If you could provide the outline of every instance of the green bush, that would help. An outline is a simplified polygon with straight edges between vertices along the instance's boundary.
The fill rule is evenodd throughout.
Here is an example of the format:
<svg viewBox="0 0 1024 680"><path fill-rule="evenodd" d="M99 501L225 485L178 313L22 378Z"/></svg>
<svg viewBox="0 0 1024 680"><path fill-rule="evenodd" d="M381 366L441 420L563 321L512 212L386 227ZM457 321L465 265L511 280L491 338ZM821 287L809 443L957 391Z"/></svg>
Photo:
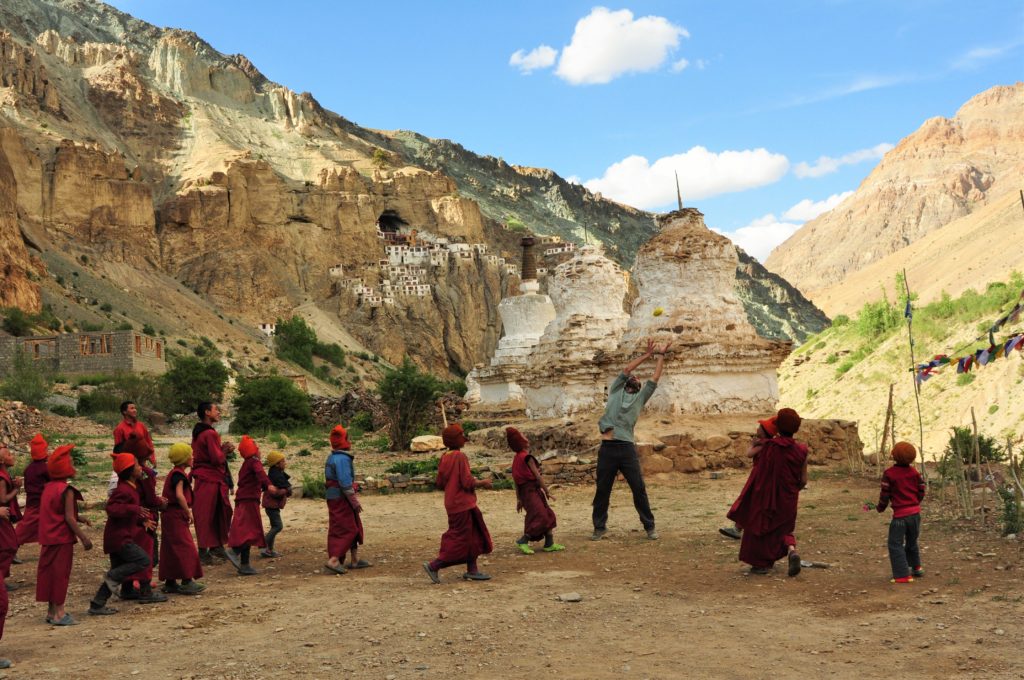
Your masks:
<svg viewBox="0 0 1024 680"><path fill-rule="evenodd" d="M120 404L125 401L131 401L136 404L140 415L144 420L150 413L157 412L165 413L168 409L163 381L160 377L145 374L121 373L115 375L92 391L79 397L77 413L105 423L113 417L117 420L121 419Z"/></svg>
<svg viewBox="0 0 1024 680"><path fill-rule="evenodd" d="M157 331L153 326L146 322L143 327L142 332L147 335L153 336L157 336Z"/></svg>
<svg viewBox="0 0 1024 680"><path fill-rule="evenodd" d="M297 457L308 457L312 455L311 451L306 448L304 448L299 450L296 454Z"/></svg>
<svg viewBox="0 0 1024 680"><path fill-rule="evenodd" d="M848 316L844 314L840 314L832 319L832 326L837 328L845 326L849 324L850 320Z"/></svg>
<svg viewBox="0 0 1024 680"><path fill-rule="evenodd" d="M75 417L77 413L75 408L69 405L63 404L49 406L48 410L53 414L66 417Z"/></svg>
<svg viewBox="0 0 1024 680"><path fill-rule="evenodd" d="M464 421L461 423L463 430L466 436L480 428L475 422L471 421Z"/></svg>
<svg viewBox="0 0 1024 680"><path fill-rule="evenodd" d="M878 339L886 336L899 327L903 312L884 298L883 300L865 303L858 314L855 327L858 335L869 340Z"/></svg>
<svg viewBox="0 0 1024 680"><path fill-rule="evenodd" d="M851 359L847 359L836 368L836 373L837 377L841 376L850 370L855 365L855 361Z"/></svg>
<svg viewBox="0 0 1024 680"><path fill-rule="evenodd" d="M965 386L970 384L974 381L976 377L976 373L964 373L957 376L956 382L958 386Z"/></svg>
<svg viewBox="0 0 1024 680"><path fill-rule="evenodd" d="M514 484L513 480L506 478L500 479L492 479L492 490L509 490L514 488Z"/></svg>
<svg viewBox="0 0 1024 680"><path fill-rule="evenodd" d="M70 455L73 465L80 469L85 467L88 463L88 459L84 450L79 446L77 446L71 450Z"/></svg>
<svg viewBox="0 0 1024 680"><path fill-rule="evenodd" d="M133 330L133 325L129 322L122 322L115 327L115 330L122 331Z"/></svg>
<svg viewBox="0 0 1024 680"><path fill-rule="evenodd" d="M166 400L167 408L175 413L189 413L194 411L201 401L219 402L222 398L224 389L228 379L228 370L218 359L210 357L206 358L183 356L174 358L170 369L164 375L162 380L166 390Z"/></svg>
<svg viewBox="0 0 1024 680"><path fill-rule="evenodd" d="M100 310L106 313L112 312L113 308L111 304L109 303L104 303L100 306Z"/></svg>
<svg viewBox="0 0 1024 680"><path fill-rule="evenodd" d="M385 470L386 473L395 474L402 474L411 476L436 474L439 466L439 457L435 456L427 459L419 460L412 460L395 462Z"/></svg>
<svg viewBox="0 0 1024 680"><path fill-rule="evenodd" d="M989 406L988 411L989 414L995 414L999 409L1000 408L998 404L993 404Z"/></svg>
<svg viewBox="0 0 1024 680"><path fill-rule="evenodd" d="M313 351L314 355L321 358L335 366L340 368L345 366L345 354L343 349L336 343L326 343L316 342Z"/></svg>
<svg viewBox="0 0 1024 680"><path fill-rule="evenodd" d="M309 371L313 371L313 352L318 343L315 331L307 325L301 317L293 316L288 321L277 318L274 338L275 354L280 359L291 362Z"/></svg>
<svg viewBox="0 0 1024 680"><path fill-rule="evenodd" d="M433 413L434 402L441 393L442 385L438 379L430 374L419 370L407 355L398 368L386 370L383 378L378 385L378 391L384 404L388 409L391 423L390 436L392 447L403 450L407 449L414 434L428 422Z"/></svg>
<svg viewBox="0 0 1024 680"><path fill-rule="evenodd" d="M19 337L30 335L33 323L31 316L20 309L15 307L4 308L4 319L2 325L3 330L11 335Z"/></svg>
<svg viewBox="0 0 1024 680"><path fill-rule="evenodd" d="M826 361L827 364L833 364L837 362L838 360L838 356L836 353L832 353L827 356Z"/></svg>
<svg viewBox="0 0 1024 680"><path fill-rule="evenodd" d="M528 231L528 229L524 223L520 220L514 217L509 217L506 222L506 228L511 231L519 233L524 233Z"/></svg>
<svg viewBox="0 0 1024 680"><path fill-rule="evenodd" d="M0 383L0 395L15 401L20 401L32 406L41 407L52 391L53 379L49 371L38 363L26 352L20 349L15 354L8 374Z"/></svg>
<svg viewBox="0 0 1024 680"><path fill-rule="evenodd" d="M107 382L110 382L117 377L112 374L101 373L99 374L86 374L74 377L73 385L76 387L86 385L98 386Z"/></svg>
<svg viewBox="0 0 1024 680"><path fill-rule="evenodd" d="M372 414L365 411L360 411L352 419L350 425L363 431L373 431L375 428Z"/></svg>
<svg viewBox="0 0 1024 680"><path fill-rule="evenodd" d="M953 433L948 440L944 450L944 454L938 465L938 473L945 479L952 479L955 475L956 465L954 461L954 451L959 450L965 470L969 477L974 462L973 445L973 430L968 427L953 427ZM979 433L978 438L979 454L982 463L988 462L997 463L1006 459L1007 455L1004 449L995 438Z"/></svg>
<svg viewBox="0 0 1024 680"><path fill-rule="evenodd" d="M1024 528L1024 517L1013 489L1004 487L997 490L1003 503L1003 510L1002 514L1003 524L1003 535L1020 534Z"/></svg>
<svg viewBox="0 0 1024 680"><path fill-rule="evenodd" d="M279 376L264 376L239 380L238 393L234 399L235 417L230 426L230 431L234 433L250 433L266 431L288 431L307 426L313 422L308 395L300 389L290 379Z"/></svg>
<svg viewBox="0 0 1024 680"><path fill-rule="evenodd" d="M318 499L323 499L326 495L326 483L323 475L314 475L304 474L302 480L302 492L303 498Z"/></svg>
<svg viewBox="0 0 1024 680"><path fill-rule="evenodd" d="M87 332L98 332L103 330L105 326L101 323L83 322L82 321L81 326L82 331Z"/></svg>
<svg viewBox="0 0 1024 680"><path fill-rule="evenodd" d="M462 379L454 379L454 380L443 382L441 387L442 393L452 393L461 396L465 395L468 389L464 380Z"/></svg>

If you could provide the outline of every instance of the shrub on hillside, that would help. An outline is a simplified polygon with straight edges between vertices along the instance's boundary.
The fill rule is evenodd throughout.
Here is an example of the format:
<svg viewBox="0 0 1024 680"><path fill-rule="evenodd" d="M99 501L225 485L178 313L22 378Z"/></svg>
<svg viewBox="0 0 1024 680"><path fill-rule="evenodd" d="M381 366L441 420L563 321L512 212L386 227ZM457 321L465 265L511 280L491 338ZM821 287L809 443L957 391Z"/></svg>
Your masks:
<svg viewBox="0 0 1024 680"><path fill-rule="evenodd" d="M345 354L343 349L336 343L326 343L316 342L313 351L314 355L321 358L337 367L341 368L345 366Z"/></svg>
<svg viewBox="0 0 1024 680"><path fill-rule="evenodd" d="M278 358L291 362L309 371L313 371L313 353L318 343L315 331L307 325L302 317L294 316L287 321L277 318L274 339L275 354Z"/></svg>
<svg viewBox="0 0 1024 680"><path fill-rule="evenodd" d="M289 431L312 424L312 415L308 395L287 378L279 376L264 376L239 380L238 393L234 400L235 416L229 430L234 433L249 433L269 431Z"/></svg>
<svg viewBox="0 0 1024 680"><path fill-rule="evenodd" d="M900 326L903 312L885 298L881 300L865 303L857 315L856 328L858 335L866 339L876 339L886 336Z"/></svg>
<svg viewBox="0 0 1024 680"><path fill-rule="evenodd" d="M161 378L166 391L165 402L169 410L175 413L189 413L195 410L199 402L204 401L218 402L222 399L225 386L228 379L228 371L221 361L212 357L179 356L173 360L171 369Z"/></svg>
<svg viewBox="0 0 1024 680"><path fill-rule="evenodd" d="M9 399L23 402L30 405L40 407L51 394L53 379L49 372L35 361L27 352L19 350L15 354L9 373L0 384L0 394Z"/></svg>
<svg viewBox="0 0 1024 680"><path fill-rule="evenodd" d="M974 462L973 443L973 430L968 427L954 427L953 432L946 444L943 457L939 463L939 475L946 479L954 478L956 467L954 455L958 451L962 459L966 475L972 477L971 469ZM979 453L981 462L997 463L1005 460L1007 455L1004 449L994 437L979 433L978 438Z"/></svg>
<svg viewBox="0 0 1024 680"><path fill-rule="evenodd" d="M166 394L162 378L147 374L121 373L114 375L90 392L79 396L77 411L78 415L85 415L104 423L121 419L120 404L125 401L131 401L136 404L141 418L147 419L152 412L166 413L168 409Z"/></svg>
<svg viewBox="0 0 1024 680"><path fill-rule="evenodd" d="M433 375L419 370L407 355L400 366L394 369L388 369L378 386L378 391L389 412L391 424L389 435L392 447L398 449L407 449L413 436L426 424L433 412L434 402L442 391L442 383Z"/></svg>
<svg viewBox="0 0 1024 680"><path fill-rule="evenodd" d="M25 336L30 334L33 323L31 316L20 309L15 307L4 309L4 319L2 325L4 331L14 336Z"/></svg>

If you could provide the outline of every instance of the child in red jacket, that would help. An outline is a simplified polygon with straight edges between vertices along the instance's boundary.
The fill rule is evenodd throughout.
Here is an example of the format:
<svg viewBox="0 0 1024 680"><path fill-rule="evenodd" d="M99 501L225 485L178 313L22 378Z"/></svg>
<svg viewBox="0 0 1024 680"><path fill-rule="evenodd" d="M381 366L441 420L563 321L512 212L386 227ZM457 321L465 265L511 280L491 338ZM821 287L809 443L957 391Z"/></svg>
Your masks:
<svg viewBox="0 0 1024 680"><path fill-rule="evenodd" d="M42 547L37 567L36 601L48 603L46 622L55 626L75 625L76 621L64 609L72 567L75 542L80 540L85 550L92 550L92 542L82 531L80 524L89 525L88 520L78 517L78 503L83 500L81 493L68 482L76 475L70 455L73 445L65 445L57 448L46 462L46 473L49 479L42 492L38 508L38 540Z"/></svg>
<svg viewBox="0 0 1024 680"><path fill-rule="evenodd" d="M261 463L257 443L247 435L243 435L238 446L238 451L244 461L238 475L235 497L235 507L231 522L228 538L230 548L226 553L240 575L252 575L259 573L250 565L250 551L252 546L266 548L260 508L260 502L263 491L268 491L272 494L276 494L278 490L272 484Z"/></svg>
<svg viewBox="0 0 1024 680"><path fill-rule="evenodd" d="M908 583L924 575L918 544L920 529L920 504L925 495L925 484L920 474L911 464L916 457L916 448L908 442L897 442L890 453L896 464L885 471L882 478L877 511L882 513L890 503L893 509L893 518L889 526L888 548L893 575L891 583Z"/></svg>
<svg viewBox="0 0 1024 680"><path fill-rule="evenodd" d="M38 520L40 500L45 485L49 480L47 473L48 442L38 432L29 444L31 459L23 474L26 503L23 516L16 526L16 533L19 547L24 544L38 542Z"/></svg>

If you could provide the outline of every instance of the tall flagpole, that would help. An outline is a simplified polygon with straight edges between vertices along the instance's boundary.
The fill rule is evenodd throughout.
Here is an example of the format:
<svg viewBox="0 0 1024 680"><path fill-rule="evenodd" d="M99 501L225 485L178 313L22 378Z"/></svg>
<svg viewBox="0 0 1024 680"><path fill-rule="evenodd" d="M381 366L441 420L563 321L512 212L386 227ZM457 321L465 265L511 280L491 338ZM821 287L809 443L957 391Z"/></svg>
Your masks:
<svg viewBox="0 0 1024 680"><path fill-rule="evenodd" d="M916 367L917 366L914 351L914 342L912 332L912 321L913 315L911 299L911 294L905 268L903 268L903 274L906 296L906 304L904 313L907 321L910 354L912 367L911 374L914 384L914 393L919 424L919 449L921 453L921 464L923 479L927 482L927 474L923 442L923 422L919 397L920 385L917 378Z"/></svg>

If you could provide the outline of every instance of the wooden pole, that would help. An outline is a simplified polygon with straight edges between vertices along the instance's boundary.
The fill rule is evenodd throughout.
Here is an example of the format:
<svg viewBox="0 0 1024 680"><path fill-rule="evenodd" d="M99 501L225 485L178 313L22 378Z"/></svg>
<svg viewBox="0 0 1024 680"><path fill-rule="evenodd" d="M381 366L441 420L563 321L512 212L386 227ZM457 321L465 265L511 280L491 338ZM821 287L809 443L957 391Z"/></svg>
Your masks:
<svg viewBox="0 0 1024 680"><path fill-rule="evenodd" d="M910 314L905 314L907 321L909 345L912 370L911 373L914 384L914 393L917 412L919 423L919 451L921 458L921 473L927 484L928 478L923 441L923 421L919 397L920 387L917 380L916 371L916 364L912 331L912 313ZM911 294L905 268L903 268L903 275L908 309L910 305Z"/></svg>
<svg viewBox="0 0 1024 680"><path fill-rule="evenodd" d="M984 482L980 460L980 450L977 426L974 410L972 406L971 411L973 432L972 437L972 446L977 478L979 482ZM988 498L988 487L983 485L982 490L983 495L981 516L983 525L987 525L987 515L986 510Z"/></svg>
<svg viewBox="0 0 1024 680"><path fill-rule="evenodd" d="M444 428L448 428L448 423L446 415L446 410L443 399L439 399L438 404L440 408L443 421Z"/></svg>
<svg viewBox="0 0 1024 680"><path fill-rule="evenodd" d="M1017 523L1018 527L1024 525L1024 486L1021 481L1020 469L1016 459L1015 453L1012 448L1012 439L1008 435L1007 440L1007 449L1010 459L1010 470L1013 481L1013 491L1017 507Z"/></svg>
<svg viewBox="0 0 1024 680"><path fill-rule="evenodd" d="M892 411L892 405L894 385L890 382L888 401L880 440L876 456L876 467L880 468L890 428L890 422Z"/></svg>
<svg viewBox="0 0 1024 680"><path fill-rule="evenodd" d="M962 452L959 443L956 439L954 430L954 450L956 461L956 471L957 493L961 510L961 516L970 519L973 517L973 503L965 475L965 471Z"/></svg>

